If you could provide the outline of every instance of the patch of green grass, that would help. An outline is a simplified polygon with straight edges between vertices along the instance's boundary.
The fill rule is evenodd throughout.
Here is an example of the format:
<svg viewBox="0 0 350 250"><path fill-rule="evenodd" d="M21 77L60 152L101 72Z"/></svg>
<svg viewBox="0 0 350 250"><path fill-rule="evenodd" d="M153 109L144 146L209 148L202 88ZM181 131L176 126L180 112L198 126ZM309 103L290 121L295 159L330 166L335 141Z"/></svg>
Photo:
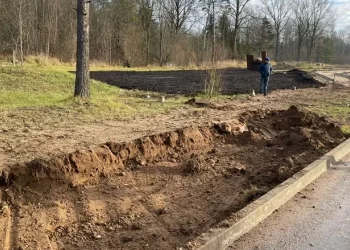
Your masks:
<svg viewBox="0 0 350 250"><path fill-rule="evenodd" d="M68 72L66 68L58 66L11 66L9 65L0 67L0 110L16 110L25 108L29 108L33 109L38 108L55 108L68 115L73 114L83 119L108 118L129 118L133 116L167 112L171 110L182 106L185 100L185 97L174 97L172 96L166 97L166 103L161 103L159 94L136 91L126 91L95 80L91 80L91 102L87 104L79 104L73 97L75 75ZM152 98L146 98L149 93Z"/></svg>
<svg viewBox="0 0 350 250"><path fill-rule="evenodd" d="M31 117L41 118L49 123L53 116L58 121L78 119L84 121L110 119L129 119L138 116L142 116L163 113L167 113L172 110L183 107L185 102L189 98L182 96L166 96L166 103L160 102L161 94L141 91L127 91L95 80L91 80L91 101L85 104L78 101L73 97L75 75L69 72L75 71L75 67L73 63L63 63L54 58L40 57L27 57L23 66L18 65L14 66L8 62L2 61L0 65L0 112L6 112L17 119L22 120L31 120ZM134 68L125 68L118 66L112 66L96 62L91 62L91 71L96 70L115 71L148 71L196 69L195 66L187 67L178 67L174 66L161 68L157 66ZM216 95L212 100L235 99L242 96L232 96ZM232 62L227 62L221 67L232 66ZM149 94L152 98L146 98Z"/></svg>
<svg viewBox="0 0 350 250"><path fill-rule="evenodd" d="M341 128L343 133L350 136L350 125L343 125Z"/></svg>
<svg viewBox="0 0 350 250"><path fill-rule="evenodd" d="M317 105L308 107L310 110L315 112L323 116L325 116L333 118L337 120L341 120L341 118L348 117L350 117L350 108L346 103L345 105L344 100L342 100L338 102L340 103L332 103L334 104L326 103L321 103Z"/></svg>
<svg viewBox="0 0 350 250"><path fill-rule="evenodd" d="M41 69L8 66L10 67L0 67L0 108L14 108L40 106L63 105L73 102L73 98L70 98L73 88L74 78L69 72L57 72L53 71L51 72Z"/></svg>
<svg viewBox="0 0 350 250"><path fill-rule="evenodd" d="M326 100L322 103L319 102L313 105L311 105L307 108L311 111L314 112L319 115L322 116L328 117L341 127L343 133L350 136L350 108L348 105L350 102L350 97L346 98L339 98L338 100L334 100L332 101Z"/></svg>

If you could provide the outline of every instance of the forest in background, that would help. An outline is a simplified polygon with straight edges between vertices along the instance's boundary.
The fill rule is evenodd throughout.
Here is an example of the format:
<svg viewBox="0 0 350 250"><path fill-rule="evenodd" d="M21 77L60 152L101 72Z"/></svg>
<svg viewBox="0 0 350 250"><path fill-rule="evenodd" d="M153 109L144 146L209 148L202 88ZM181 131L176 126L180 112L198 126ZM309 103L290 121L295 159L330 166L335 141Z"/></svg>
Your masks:
<svg viewBox="0 0 350 250"><path fill-rule="evenodd" d="M343 30L336 30L335 24L337 12L330 0L260 0L260 4L255 4L250 0L92 0L90 8L90 59L114 65L123 65L129 67L151 65L200 65L211 61L234 60L245 60L246 54L259 55L260 50L267 50L270 57L277 61L301 61L343 64L350 64L350 26ZM23 61L29 55L41 55L57 58L62 61L71 62L75 60L76 52L76 0L0 0L0 52L1 56Z"/></svg>

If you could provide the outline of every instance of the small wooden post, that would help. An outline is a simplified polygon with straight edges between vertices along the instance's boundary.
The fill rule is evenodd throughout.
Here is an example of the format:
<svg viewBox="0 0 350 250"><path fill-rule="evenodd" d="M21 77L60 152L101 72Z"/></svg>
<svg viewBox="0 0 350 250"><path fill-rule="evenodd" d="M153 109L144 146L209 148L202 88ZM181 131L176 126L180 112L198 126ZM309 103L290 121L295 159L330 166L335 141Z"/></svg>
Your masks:
<svg viewBox="0 0 350 250"><path fill-rule="evenodd" d="M247 55L247 69L249 70L253 70L253 66L254 56L252 55Z"/></svg>

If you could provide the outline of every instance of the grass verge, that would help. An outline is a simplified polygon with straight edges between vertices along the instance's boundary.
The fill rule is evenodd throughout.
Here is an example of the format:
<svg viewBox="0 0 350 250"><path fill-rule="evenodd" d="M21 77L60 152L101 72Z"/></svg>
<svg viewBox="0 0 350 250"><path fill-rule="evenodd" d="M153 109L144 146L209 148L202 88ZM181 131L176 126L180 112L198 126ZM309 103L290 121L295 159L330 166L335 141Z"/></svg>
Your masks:
<svg viewBox="0 0 350 250"><path fill-rule="evenodd" d="M185 98L177 96L168 96L165 103L161 103L159 94L142 92L143 91L126 91L119 88L108 85L95 80L91 80L91 102L84 105L77 103L73 96L75 75L60 67L9 66L0 66L0 111L15 111L20 109L33 110L48 110L62 113L68 118L71 116L87 120L97 118L101 119L116 118L128 118L138 115L161 113L167 112L183 105ZM146 98L149 94L152 98Z"/></svg>
<svg viewBox="0 0 350 250"><path fill-rule="evenodd" d="M344 134L350 135L350 108L348 103L350 103L350 97L346 98L341 98L335 101L329 102L318 102L315 104L308 106L309 110L316 113L321 116L329 117L330 118L338 124L340 125L342 130Z"/></svg>

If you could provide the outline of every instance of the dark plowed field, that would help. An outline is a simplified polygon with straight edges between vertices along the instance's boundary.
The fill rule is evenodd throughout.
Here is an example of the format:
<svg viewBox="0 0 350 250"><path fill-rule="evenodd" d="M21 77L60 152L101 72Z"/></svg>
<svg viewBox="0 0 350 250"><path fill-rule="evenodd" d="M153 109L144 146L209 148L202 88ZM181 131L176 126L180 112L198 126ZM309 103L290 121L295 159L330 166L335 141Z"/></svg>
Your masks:
<svg viewBox="0 0 350 250"><path fill-rule="evenodd" d="M206 79L208 75L206 71L162 71L136 72L106 71L96 71L91 73L91 78L116 86L126 89L135 89L147 91L161 92L169 94L182 94L191 95L203 91ZM259 88L260 76L258 72L244 70L242 69L227 69L221 70L222 84L222 94L230 94L251 93L254 88L258 94ZM302 88L319 87L320 84L311 79L304 77L302 72L298 71L290 71L286 73L277 73L272 75L270 81L270 90L283 89Z"/></svg>

